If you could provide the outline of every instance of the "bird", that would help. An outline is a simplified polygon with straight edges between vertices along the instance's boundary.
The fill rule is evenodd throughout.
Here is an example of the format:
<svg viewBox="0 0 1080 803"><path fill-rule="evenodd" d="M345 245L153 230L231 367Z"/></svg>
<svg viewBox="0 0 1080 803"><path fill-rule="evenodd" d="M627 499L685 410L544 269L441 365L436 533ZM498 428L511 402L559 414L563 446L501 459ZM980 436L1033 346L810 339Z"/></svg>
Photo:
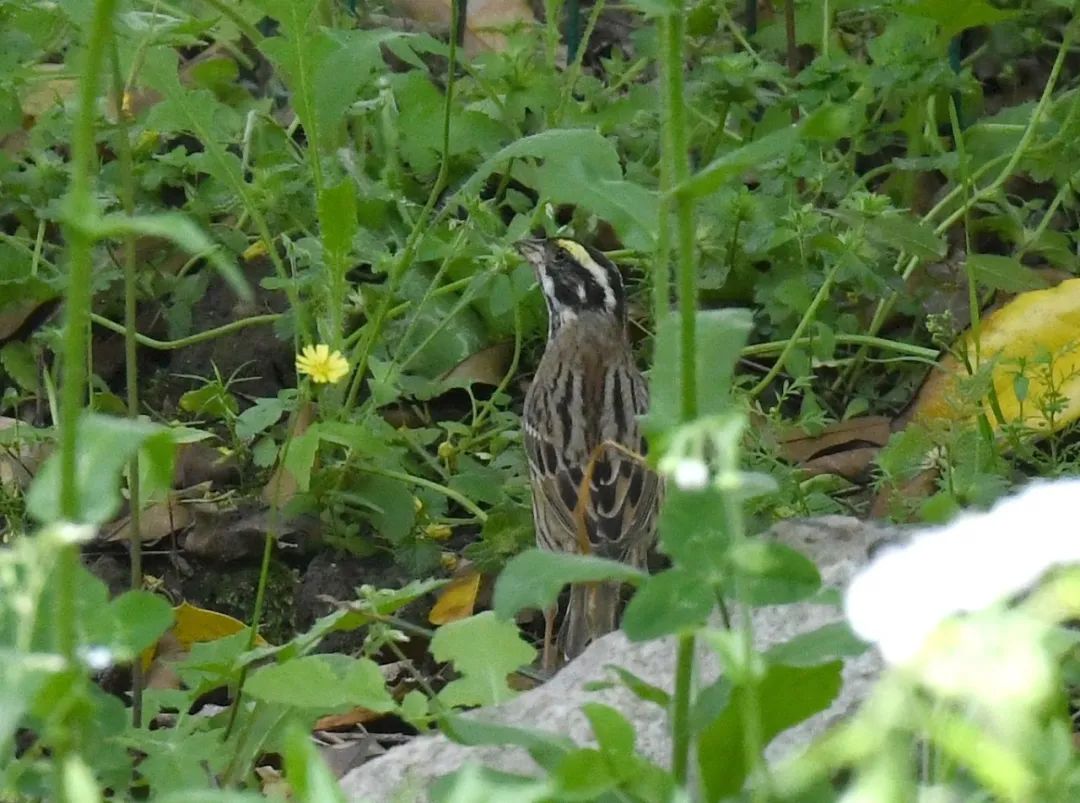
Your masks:
<svg viewBox="0 0 1080 803"><path fill-rule="evenodd" d="M662 492L660 478L644 461L645 443L638 420L648 409L648 385L636 366L627 330L627 300L619 269L602 253L575 240L563 238L531 238L517 242L517 248L533 268L548 309L548 332L544 351L523 402L522 430L529 471L537 545L540 549L597 555L643 568L655 539L657 511ZM553 668L555 648L566 661L575 657L594 639L616 629L622 594L619 582L572 585L567 609L553 649L555 608L545 611L544 668Z"/></svg>

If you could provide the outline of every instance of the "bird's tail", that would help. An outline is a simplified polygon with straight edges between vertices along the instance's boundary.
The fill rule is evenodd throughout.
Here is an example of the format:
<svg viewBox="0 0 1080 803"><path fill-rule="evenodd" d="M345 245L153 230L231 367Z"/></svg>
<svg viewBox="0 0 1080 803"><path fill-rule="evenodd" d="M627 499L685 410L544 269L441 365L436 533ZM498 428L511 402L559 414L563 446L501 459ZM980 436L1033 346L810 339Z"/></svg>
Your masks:
<svg viewBox="0 0 1080 803"><path fill-rule="evenodd" d="M616 629L618 612L621 606L621 584L609 582L577 584L571 587L569 605L559 633L560 650L567 660L571 660L581 653L590 642Z"/></svg>

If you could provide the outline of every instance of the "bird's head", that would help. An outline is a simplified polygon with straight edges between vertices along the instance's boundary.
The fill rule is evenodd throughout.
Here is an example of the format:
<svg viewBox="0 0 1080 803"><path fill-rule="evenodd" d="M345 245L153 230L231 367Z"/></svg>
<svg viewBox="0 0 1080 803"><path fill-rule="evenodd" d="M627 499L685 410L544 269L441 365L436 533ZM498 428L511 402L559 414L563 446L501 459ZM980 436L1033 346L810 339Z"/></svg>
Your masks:
<svg viewBox="0 0 1080 803"><path fill-rule="evenodd" d="M521 240L516 246L534 269L549 311L549 338L565 325L588 313L609 316L620 326L625 325L626 317L625 293L619 269L600 252L573 240L561 238Z"/></svg>

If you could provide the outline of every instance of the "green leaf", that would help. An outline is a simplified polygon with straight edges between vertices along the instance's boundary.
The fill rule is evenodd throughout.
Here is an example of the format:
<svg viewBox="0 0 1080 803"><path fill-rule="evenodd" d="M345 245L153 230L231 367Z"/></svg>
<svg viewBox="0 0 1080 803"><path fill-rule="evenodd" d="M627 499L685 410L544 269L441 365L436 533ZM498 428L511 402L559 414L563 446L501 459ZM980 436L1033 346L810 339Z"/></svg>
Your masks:
<svg viewBox="0 0 1080 803"><path fill-rule="evenodd" d="M451 198L455 199L474 195L493 172L512 159L530 158L562 160L569 154L575 154L580 160L589 163L591 175L614 182L622 178L619 155L613 144L593 129L551 129L517 140L486 159Z"/></svg>
<svg viewBox="0 0 1080 803"><path fill-rule="evenodd" d="M637 591L627 607L622 622L622 628L630 640L643 641L696 628L705 624L716 600L714 591L708 584L701 582L700 577L686 570L675 567L647 579Z"/></svg>
<svg viewBox="0 0 1080 803"><path fill-rule="evenodd" d="M318 199L319 218L324 247L328 263L336 269L343 269L351 251L353 239L359 229L356 200L356 188L352 180L346 179L335 185L324 189Z"/></svg>
<svg viewBox="0 0 1080 803"><path fill-rule="evenodd" d="M1015 18L1020 12L1013 10L1004 10L995 7L984 0L921 0L915 4L898 6L899 12L932 19L940 25L942 39L948 39L968 28L993 25L999 22Z"/></svg>
<svg viewBox="0 0 1080 803"><path fill-rule="evenodd" d="M411 533L415 524L416 513L413 494L410 488L400 481L380 476L365 476L357 484L356 493L345 497L360 502L371 510L369 518L379 534L393 544L398 544Z"/></svg>
<svg viewBox="0 0 1080 803"><path fill-rule="evenodd" d="M857 637L845 621L837 621L808 632L802 633L769 649L764 655L770 663L784 664L790 666L808 666L842 658L857 656L866 651L868 645Z"/></svg>
<svg viewBox="0 0 1080 803"><path fill-rule="evenodd" d="M221 247L212 242L203 230L187 217L176 212L129 217L124 215L108 215L99 219L90 229L98 239L120 239L130 235L160 238L174 243L192 255L203 257L216 269L242 300L249 301L253 298L251 287L235 264Z"/></svg>
<svg viewBox="0 0 1080 803"><path fill-rule="evenodd" d="M589 722L597 742L603 752L612 756L617 760L622 757L628 757L634 755L636 736L634 726L618 711L610 706L593 702L587 702L582 705L582 710Z"/></svg>
<svg viewBox="0 0 1080 803"><path fill-rule="evenodd" d="M99 524L114 516L121 504L120 483L122 473L129 459L140 446L153 444L154 448L143 452L158 464L147 468L156 476L172 473L173 443L168 429L151 423L86 413L79 421L76 462L77 522ZM27 510L35 518L46 523L60 517L60 454L53 454L43 466L27 494Z"/></svg>
<svg viewBox="0 0 1080 803"><path fill-rule="evenodd" d="M829 706L840 691L842 662L837 661L812 667L771 666L754 691L760 719L762 746L767 745L777 735ZM739 686L732 691L729 703L720 715L701 732L698 741L698 768L706 791L705 800L711 803L735 794L741 789L747 774L744 745L746 726L743 719L747 689Z"/></svg>
<svg viewBox="0 0 1080 803"><path fill-rule="evenodd" d="M439 661L452 661L456 670L462 677L451 682L440 691L439 698L446 706L492 705L509 699L516 694L507 683L507 675L528 664L536 657L536 650L522 639L513 622L501 621L491 610L462 620L445 625L438 629L431 641L431 654Z"/></svg>
<svg viewBox="0 0 1080 803"><path fill-rule="evenodd" d="M659 197L654 191L622 179L610 179L596 174L590 162L581 158L570 157L559 160L547 160L536 172L537 188L544 200L559 203L574 204L609 222L629 247L648 252L655 250L659 209Z"/></svg>
<svg viewBox="0 0 1080 803"><path fill-rule="evenodd" d="M564 735L533 729L521 728L450 713L443 721L442 729L448 738L460 744L471 746L495 745L500 747L517 746L527 750L540 766L550 770L567 754L576 748L576 744Z"/></svg>
<svg viewBox="0 0 1080 803"><path fill-rule="evenodd" d="M284 403L279 398L258 398L254 405L240 413L235 420L235 432L237 437L244 441L249 441L257 435L276 423L285 411Z"/></svg>
<svg viewBox="0 0 1080 803"><path fill-rule="evenodd" d="M869 238L883 243L893 248L924 259L938 259L944 256L946 249L946 244L943 238L935 233L931 226L902 214L891 214L871 218L866 221L866 233Z"/></svg>
<svg viewBox="0 0 1080 803"><path fill-rule="evenodd" d="M682 12L682 6L674 0L629 0L629 5L637 8L645 15L649 17L657 17L668 16Z"/></svg>
<svg viewBox="0 0 1080 803"><path fill-rule="evenodd" d="M698 416L706 416L723 411L730 406L731 379L740 352L747 340L753 322L749 311L738 309L698 311L696 318L696 351ZM648 430L662 432L675 426L681 419L681 338L678 316L668 315L658 328L653 368L650 379L650 410L647 420Z"/></svg>
<svg viewBox="0 0 1080 803"><path fill-rule="evenodd" d="M749 169L754 168L760 169L766 163L785 158L798 140L800 131L799 126L789 126L770 133L737 148L719 157L674 190L677 194L686 195L692 198L701 198L717 191Z"/></svg>
<svg viewBox="0 0 1080 803"><path fill-rule="evenodd" d="M607 758L599 750L583 748L572 752L561 761L553 774L553 780L558 784L559 800L574 801L591 801L603 798L604 794L617 786L617 779Z"/></svg>
<svg viewBox="0 0 1080 803"><path fill-rule="evenodd" d="M24 390L30 392L37 392L39 383L38 370L31 347L27 344L19 341L12 341L0 348L0 365L10 378Z"/></svg>
<svg viewBox="0 0 1080 803"><path fill-rule="evenodd" d="M729 555L734 571L742 576L743 601L753 605L781 604L795 602L812 596L821 585L820 575L814 563L799 552L781 543L759 539L750 539L737 544L730 550Z"/></svg>
<svg viewBox="0 0 1080 803"><path fill-rule="evenodd" d="M127 591L108 604L109 614L113 622L114 632L111 641L112 648L125 654L131 658L139 655L141 651L154 644L157 640L172 624L174 617L173 609L162 597L143 591Z"/></svg>
<svg viewBox="0 0 1080 803"><path fill-rule="evenodd" d="M284 465L297 484L298 489L305 492L309 490L311 474L317 453L320 439L320 425L316 423L310 426L302 433L294 437L287 447L283 447L284 456Z"/></svg>
<svg viewBox="0 0 1080 803"><path fill-rule="evenodd" d="M642 581L647 575L643 572L620 562L592 556L530 549L513 558L506 566L497 580L493 600L494 611L501 617L509 619L525 608L545 610L555 604L561 590L566 584L612 580L635 583Z"/></svg>
<svg viewBox="0 0 1080 803"><path fill-rule="evenodd" d="M1014 257L989 254L968 254L967 265L977 284L991 289L1009 292L1019 292L1046 288L1049 284L1044 278Z"/></svg>
<svg viewBox="0 0 1080 803"><path fill-rule="evenodd" d="M377 664L369 659L336 654L304 656L285 660L280 663L260 668L251 675L244 687L246 693L265 702L298 708L325 710L360 706L379 712L392 711L395 704L385 685L385 680Z"/></svg>
<svg viewBox="0 0 1080 803"><path fill-rule="evenodd" d="M614 672L618 677L620 682L632 693L641 700L655 704L665 708L670 705L671 695L665 690L660 687L650 683L626 669L612 664L608 669Z"/></svg>
<svg viewBox="0 0 1080 803"><path fill-rule="evenodd" d="M661 550L671 558L675 565L691 571L708 584L720 583L728 574L727 550L730 543L730 535L724 528L727 501L722 493L711 487L698 491L683 490L672 484L665 491L665 500L661 509L658 527Z"/></svg>
<svg viewBox="0 0 1080 803"><path fill-rule="evenodd" d="M200 387L182 394L179 401L180 409L199 415L205 415L224 420L236 414L238 407L237 400L220 381L211 381Z"/></svg>

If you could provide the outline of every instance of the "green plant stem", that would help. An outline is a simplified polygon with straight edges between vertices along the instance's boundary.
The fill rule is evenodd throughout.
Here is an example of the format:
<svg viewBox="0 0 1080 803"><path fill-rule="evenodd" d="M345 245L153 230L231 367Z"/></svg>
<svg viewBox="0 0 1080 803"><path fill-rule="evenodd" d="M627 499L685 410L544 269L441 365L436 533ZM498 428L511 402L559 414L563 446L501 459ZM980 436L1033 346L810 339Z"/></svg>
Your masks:
<svg viewBox="0 0 1080 803"><path fill-rule="evenodd" d="M122 255L124 276L125 356L125 371L128 418L134 421L138 418L139 402L136 327L137 268L134 236L130 234L124 238ZM111 61L121 182L120 197L125 213L130 217L135 216L135 191L133 159L128 120L123 108L123 80L121 75L118 50L113 38L111 50ZM128 481L130 513L130 584L133 591L141 590L143 582L141 524L140 463L137 449L129 460ZM142 715L143 671L140 659L132 662L132 726L137 728L141 727Z"/></svg>
<svg viewBox="0 0 1080 803"><path fill-rule="evenodd" d="M96 142L95 138L96 104L106 49L110 40L115 0L97 0L91 16L79 89L79 105L72 133L72 158L70 187L63 214L63 231L68 244L69 263L63 343L63 356L59 427L60 447L60 517L76 522L81 516L77 469L78 447L78 425L81 417L86 384L85 359L88 349L89 314L91 299L93 238L90 230L99 215L92 185L95 176ZM75 666L77 641L75 587L79 555L76 545L65 545L58 555L55 616L57 650L70 668ZM56 776L56 790L64 800L61 770L69 756L78 753L78 728L73 728L55 744L53 757Z"/></svg>
<svg viewBox="0 0 1080 803"><path fill-rule="evenodd" d="M670 183L675 186L683 185L690 173L687 141L683 70L684 4L679 2L671 15L662 18L660 29L664 111L662 168L666 159L670 167ZM686 193L675 196L678 301L680 320L681 400L680 404L681 418L685 423L697 417L696 345L696 279L694 265L694 202ZM676 783L683 788L687 784L691 737L689 716L696 640L693 634L680 636L677 647L675 685L672 707L672 771Z"/></svg>
<svg viewBox="0 0 1080 803"><path fill-rule="evenodd" d="M968 182L972 182L1004 160L1005 164L990 183L971 194L966 202L935 226L935 233L940 235L966 214L967 210L996 193L1013 174L1020 161L1032 147L1031 142L1039 125L1043 120L1053 92L1075 35L1073 26L1068 26L1064 35L1042 93L1015 149L1007 156L997 157L971 173ZM894 292L878 303L867 330L868 335L877 335L896 303L899 294ZM922 222L930 222L959 196L965 192L965 186L956 186L923 217ZM902 279L906 281L920 262L920 258L901 253L897 259L896 272L900 272ZM848 381L853 377L850 373L839 381Z"/></svg>
<svg viewBox="0 0 1080 803"><path fill-rule="evenodd" d="M835 339L836 344L849 344L881 349L907 355L932 362L941 354L939 349L928 348L868 335L836 334ZM811 345L815 339L811 337L793 338L781 341L773 341L746 346L740 352L741 358L751 358L781 353L787 349L790 344L801 345Z"/></svg>
<svg viewBox="0 0 1080 803"><path fill-rule="evenodd" d="M443 109L441 153L439 171L425 205L416 219L400 255L393 265L382 297L375 313L364 328L365 335L358 343L351 361L355 367L345 399L339 414L344 417L354 408L365 376L370 355L384 327L391 302L403 276L411 265L418 247L428 228L429 219L436 203L447 183L449 172L449 146L451 111L454 94L457 50L456 37L450 36L447 70L447 85ZM452 0L452 19L456 25L460 19L461 9L461 0Z"/></svg>
<svg viewBox="0 0 1080 803"><path fill-rule="evenodd" d="M555 121L558 123L562 121L565 108L573 94L573 90L581 73L584 55L593 32L605 5L605 0L596 0L592 8L583 34L573 55L573 61L568 70L560 100L555 116Z"/></svg>
<svg viewBox="0 0 1080 803"><path fill-rule="evenodd" d="M369 473L430 489L456 502L482 522L486 522L487 514L468 498L462 494L446 486L427 479L406 473L374 466L364 466L360 470Z"/></svg>
<svg viewBox="0 0 1080 803"><path fill-rule="evenodd" d="M784 349L766 374L749 392L750 398L755 398L765 389L769 386L782 369L787 359L797 344L802 340L803 334L815 317L818 309L827 298L840 263L838 259L828 270L820 288L801 318L796 328Z"/></svg>
<svg viewBox="0 0 1080 803"><path fill-rule="evenodd" d="M139 345L155 350L166 351L179 349L225 336L251 326L271 324L282 318L280 314L270 313L241 319L176 340L158 340L137 332L133 334L134 341ZM95 324L119 334L127 334L125 326L92 312L88 318Z"/></svg>

